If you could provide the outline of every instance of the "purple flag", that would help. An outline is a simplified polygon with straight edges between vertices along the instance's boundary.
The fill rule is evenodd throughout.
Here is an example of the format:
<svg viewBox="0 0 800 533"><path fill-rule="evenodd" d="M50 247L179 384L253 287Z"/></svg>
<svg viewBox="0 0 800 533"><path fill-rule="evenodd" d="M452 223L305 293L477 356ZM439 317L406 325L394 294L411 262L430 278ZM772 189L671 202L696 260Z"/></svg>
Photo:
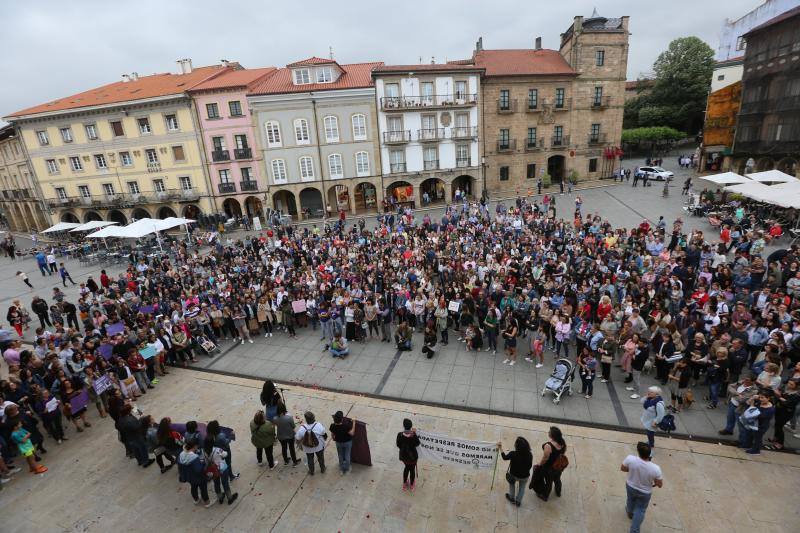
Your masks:
<svg viewBox="0 0 800 533"><path fill-rule="evenodd" d="M113 344L102 344L98 346L97 351L104 359L108 360L112 357L113 351Z"/></svg>
<svg viewBox="0 0 800 533"><path fill-rule="evenodd" d="M112 336L124 332L125 325L122 321L114 324L108 325L106 327L106 332L108 336Z"/></svg>

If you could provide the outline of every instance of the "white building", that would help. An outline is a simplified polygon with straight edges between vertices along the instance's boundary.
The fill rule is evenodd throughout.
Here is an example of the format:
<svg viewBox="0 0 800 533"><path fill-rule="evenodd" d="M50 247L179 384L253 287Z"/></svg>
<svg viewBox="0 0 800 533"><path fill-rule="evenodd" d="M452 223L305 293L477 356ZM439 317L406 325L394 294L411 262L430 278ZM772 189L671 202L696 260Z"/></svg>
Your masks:
<svg viewBox="0 0 800 533"><path fill-rule="evenodd" d="M479 197L483 191L482 180L479 95L482 69L472 65L454 64L380 66L373 71L377 102L379 135L384 188L387 198L393 197L399 202L412 202L416 205L451 201L457 190L473 197Z"/></svg>

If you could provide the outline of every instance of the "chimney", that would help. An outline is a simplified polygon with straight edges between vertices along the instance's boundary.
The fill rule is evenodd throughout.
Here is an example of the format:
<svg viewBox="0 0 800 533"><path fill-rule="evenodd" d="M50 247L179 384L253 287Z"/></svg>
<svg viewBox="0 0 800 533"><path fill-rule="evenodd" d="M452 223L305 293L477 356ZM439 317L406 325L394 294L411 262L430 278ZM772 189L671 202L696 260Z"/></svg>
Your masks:
<svg viewBox="0 0 800 533"><path fill-rule="evenodd" d="M431 56L431 59L430 64L435 64L435 57L433 56Z"/></svg>
<svg viewBox="0 0 800 533"><path fill-rule="evenodd" d="M221 59L220 61L223 66L223 67L227 68L229 66L230 62L226 59Z"/></svg>
<svg viewBox="0 0 800 533"><path fill-rule="evenodd" d="M121 75L123 83L124 82L128 82L131 81L130 75L126 74Z"/></svg>
<svg viewBox="0 0 800 533"><path fill-rule="evenodd" d="M535 50L541 50L542 46L542 39L540 36L535 38Z"/></svg>
<svg viewBox="0 0 800 533"><path fill-rule="evenodd" d="M135 81L139 79L139 77L138 72L132 72L130 76L131 81Z"/></svg>
<svg viewBox="0 0 800 533"><path fill-rule="evenodd" d="M191 59L186 58L178 60L177 61L180 68L180 74L187 74L192 72L192 63Z"/></svg>
<svg viewBox="0 0 800 533"><path fill-rule="evenodd" d="M483 44L482 37L479 37L478 41L476 43L476 51L482 51L483 49Z"/></svg>

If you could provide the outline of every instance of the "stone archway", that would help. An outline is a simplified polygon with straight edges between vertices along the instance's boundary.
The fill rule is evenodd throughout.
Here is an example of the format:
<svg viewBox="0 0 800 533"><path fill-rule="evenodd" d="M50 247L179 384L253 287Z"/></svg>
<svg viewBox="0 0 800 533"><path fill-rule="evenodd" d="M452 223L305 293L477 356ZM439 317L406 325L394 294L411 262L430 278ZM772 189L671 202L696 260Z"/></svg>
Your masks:
<svg viewBox="0 0 800 533"><path fill-rule="evenodd" d="M300 191L299 198L301 211L303 214L303 219L312 218L321 218L325 215L322 194L317 188L309 187Z"/></svg>
<svg viewBox="0 0 800 533"><path fill-rule="evenodd" d="M187 204L183 209L183 217L189 219L198 220L202 213L202 212L198 206L194 204Z"/></svg>
<svg viewBox="0 0 800 533"><path fill-rule="evenodd" d="M779 160L776 166L776 169L787 174L791 176L796 176L798 172L798 163L796 159L789 157Z"/></svg>
<svg viewBox="0 0 800 533"><path fill-rule="evenodd" d="M428 178L421 183L419 187L419 197L420 205L424 206L434 204L441 203L446 201L446 188L443 180L436 178Z"/></svg>
<svg viewBox="0 0 800 533"><path fill-rule="evenodd" d="M351 211L351 202L349 188L345 185L337 184L330 187L328 191L328 206L332 212L335 208L336 214L343 209L346 213Z"/></svg>
<svg viewBox="0 0 800 533"><path fill-rule="evenodd" d="M759 172L771 170L775 168L775 163L771 158L765 157L761 158L757 161L755 171Z"/></svg>
<svg viewBox="0 0 800 533"><path fill-rule="evenodd" d="M149 213L146 209L142 208L135 208L134 210L133 208L131 215L132 219L139 220L146 218L151 218L150 214Z"/></svg>
<svg viewBox="0 0 800 533"><path fill-rule="evenodd" d="M452 196L455 200L455 194L457 190L460 190L462 195L466 194L468 198L474 197L475 193L475 178L469 175L461 175L454 179L451 185Z"/></svg>
<svg viewBox="0 0 800 533"><path fill-rule="evenodd" d="M173 209L168 206L162 206L157 213L157 218L163 220L170 217L177 218L177 215Z"/></svg>
<svg viewBox="0 0 800 533"><path fill-rule="evenodd" d="M557 184L562 182L565 176L565 157L561 155L555 155L548 158L547 163L547 171L551 179L551 184Z"/></svg>
<svg viewBox="0 0 800 533"><path fill-rule="evenodd" d="M124 226L128 224L128 220L124 213L119 210L116 209L109 211L107 221L117 222L120 226Z"/></svg>
<svg viewBox="0 0 800 533"><path fill-rule="evenodd" d="M26 230L24 218L21 212L18 204L10 204L10 206L7 210L10 219L13 223L12 231L24 231Z"/></svg>
<svg viewBox="0 0 800 533"><path fill-rule="evenodd" d="M223 203L223 209L225 213L228 218L234 218L241 217L242 213L241 207L238 201L234 198L227 198Z"/></svg>
<svg viewBox="0 0 800 533"><path fill-rule="evenodd" d="M414 203L415 198L414 195L413 186L409 183L405 181L396 181L389 185L386 190L386 199L394 199L394 202L399 203L410 202Z"/></svg>
<svg viewBox="0 0 800 533"><path fill-rule="evenodd" d="M101 215L95 211L91 210L84 212L84 223L92 221L102 221L103 219Z"/></svg>
<svg viewBox="0 0 800 533"><path fill-rule="evenodd" d="M76 223L80 223L79 219L74 213L70 212L65 212L63 213L62 213L60 218L61 222Z"/></svg>
<svg viewBox="0 0 800 533"><path fill-rule="evenodd" d="M263 205L260 199L254 196L250 196L245 199L244 205L246 213L251 220L255 217L259 217L263 224L264 219L263 210Z"/></svg>
<svg viewBox="0 0 800 533"><path fill-rule="evenodd" d="M297 205L294 194L290 191L286 190L278 190L272 195L273 209L283 214L288 214L296 218L298 212L297 209Z"/></svg>
<svg viewBox="0 0 800 533"><path fill-rule="evenodd" d="M27 227L31 231L35 230L37 227L35 218L29 204L26 203L23 207L24 215Z"/></svg>
<svg viewBox="0 0 800 533"><path fill-rule="evenodd" d="M47 218L44 211L40 205L34 205L33 209L35 214L36 218L37 227L40 231L46 229L50 225L47 220Z"/></svg>
<svg viewBox="0 0 800 533"><path fill-rule="evenodd" d="M356 185L354 193L354 202L356 211L365 210L372 210L377 209L377 192L376 187L371 183L367 182L363 182Z"/></svg>

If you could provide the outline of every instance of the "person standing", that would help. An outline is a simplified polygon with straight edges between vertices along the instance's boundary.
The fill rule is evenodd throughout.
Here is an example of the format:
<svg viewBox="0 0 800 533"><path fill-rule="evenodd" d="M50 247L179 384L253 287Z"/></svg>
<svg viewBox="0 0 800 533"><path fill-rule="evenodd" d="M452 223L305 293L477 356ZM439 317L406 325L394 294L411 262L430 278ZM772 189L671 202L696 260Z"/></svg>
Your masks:
<svg viewBox="0 0 800 533"><path fill-rule="evenodd" d="M58 271L57 265L57 261L53 250L51 250L46 257L48 268L51 275Z"/></svg>
<svg viewBox="0 0 800 533"><path fill-rule="evenodd" d="M60 276L62 280L63 286L66 287L66 280L69 279L73 286L76 284L67 270L64 263L61 261L58 271Z"/></svg>
<svg viewBox="0 0 800 533"><path fill-rule="evenodd" d="M16 276L20 278L23 283L28 286L31 291L33 290L33 287L26 273L21 271L17 271Z"/></svg>
<svg viewBox="0 0 800 533"><path fill-rule="evenodd" d="M346 473L350 470L351 462L351 452L356 425L355 420L345 419L342 411L337 411L333 416L333 422L329 429L334 441L336 445L339 461L339 466L342 474Z"/></svg>
<svg viewBox="0 0 800 533"><path fill-rule="evenodd" d="M206 476L204 462L198 450L198 443L196 439L188 439L185 444L184 449L180 454L178 459L179 467L179 481L190 484L190 491L195 505L201 504L201 499L204 505L207 509L213 505L209 498L208 491L208 480Z"/></svg>
<svg viewBox="0 0 800 533"><path fill-rule="evenodd" d="M647 434L649 448L654 448L654 442L655 432L666 413L666 407L661 395L661 389L656 386L650 386L647 391L646 396L642 398L643 410L641 417L641 422Z"/></svg>
<svg viewBox="0 0 800 533"><path fill-rule="evenodd" d="M396 439L396 444L399 450L399 460L404 463L403 478L403 490L413 491L415 489L416 467L418 459L418 454L417 447L421 444L410 419L404 419L403 422L404 431L398 433Z"/></svg>
<svg viewBox="0 0 800 533"><path fill-rule="evenodd" d="M503 453L502 443L498 441L498 448L503 459L510 462L506 477L509 487L509 492L505 494L507 500L519 507L525 492L526 480L530 477L530 473L533 463L533 457L531 451L530 445L527 440L522 437L517 437L514 444L514 450L507 453Z"/></svg>
<svg viewBox="0 0 800 533"><path fill-rule="evenodd" d="M314 455L319 462L321 474L326 472L324 457L324 451L326 443L328 437L323 426L315 421L315 416L312 412L308 411L304 414L305 423L300 426L295 435L295 439L302 447L307 459L309 475L315 475Z"/></svg>
<svg viewBox="0 0 800 533"><path fill-rule="evenodd" d="M238 493L232 493L230 487L231 475L231 471L225 460L228 453L215 445L215 439L210 435L205 438L203 449L203 456L206 467L206 475L211 474L215 492L217 499L221 505L226 498L229 506L238 498Z"/></svg>
<svg viewBox="0 0 800 533"><path fill-rule="evenodd" d="M35 256L36 262L37 260L37 265L43 277L45 277L47 274L52 275L49 271L47 265L47 259L45 254L43 251L39 251Z"/></svg>
<svg viewBox="0 0 800 533"><path fill-rule="evenodd" d="M540 460L534 467L534 475L529 488L533 489L541 500L547 501L551 491L555 486L555 495L560 498L562 492L561 475L567 463L564 456L566 452L566 445L561 431L557 426L552 426L548 433L549 440L542 445L542 456Z"/></svg>
<svg viewBox="0 0 800 533"><path fill-rule="evenodd" d="M295 429L295 423L293 418L286 410L285 406L282 402L277 405L277 415L272 421L277 430L277 438L281 445L282 454L285 466L289 464L289 454L290 456L294 467L301 462L296 456L294 441Z"/></svg>
<svg viewBox="0 0 800 533"><path fill-rule="evenodd" d="M263 411L260 410L255 413L254 419L250 422L251 442L256 449L256 457L259 466L263 466L262 453L266 451L267 462L270 469L275 469L275 464L273 450L276 432L275 427L271 421L267 419Z"/></svg>
<svg viewBox="0 0 800 533"><path fill-rule="evenodd" d="M653 487L663 488L662 472L659 466L651 461L651 446L640 441L637 445L637 455L628 455L621 465L620 470L627 473L626 490L627 494L626 513L632 521L629 533L639 533L641 525L644 519L645 513L651 499Z"/></svg>

